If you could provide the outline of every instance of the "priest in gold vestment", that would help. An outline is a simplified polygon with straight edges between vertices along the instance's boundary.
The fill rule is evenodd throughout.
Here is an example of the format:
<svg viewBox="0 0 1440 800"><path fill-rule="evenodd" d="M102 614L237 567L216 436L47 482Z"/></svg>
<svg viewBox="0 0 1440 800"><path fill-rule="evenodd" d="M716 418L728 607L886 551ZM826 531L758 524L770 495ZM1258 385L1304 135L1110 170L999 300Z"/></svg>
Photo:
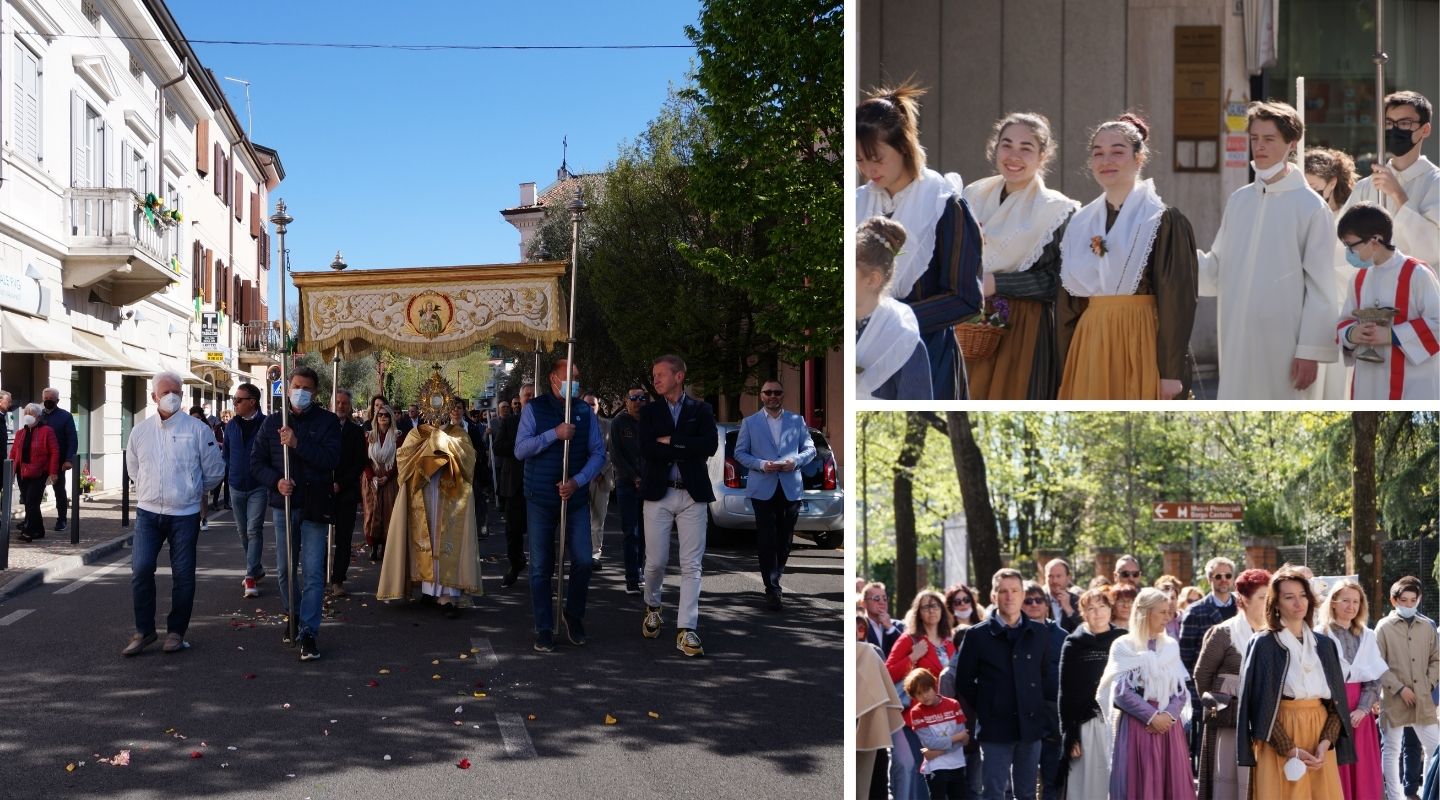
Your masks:
<svg viewBox="0 0 1440 800"><path fill-rule="evenodd" d="M469 596L483 594L472 494L472 480L476 455L463 427L422 424L408 435L396 455L399 490L387 532L385 555L377 591L377 600L407 599L417 585L425 595L433 596L450 613L470 603Z"/></svg>

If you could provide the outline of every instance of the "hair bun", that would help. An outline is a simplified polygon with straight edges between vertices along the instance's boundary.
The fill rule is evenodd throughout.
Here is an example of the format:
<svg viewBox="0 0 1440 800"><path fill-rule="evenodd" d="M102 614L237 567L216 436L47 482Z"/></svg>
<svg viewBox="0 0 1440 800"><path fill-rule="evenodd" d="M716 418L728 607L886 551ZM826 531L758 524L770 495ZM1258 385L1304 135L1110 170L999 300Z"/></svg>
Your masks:
<svg viewBox="0 0 1440 800"><path fill-rule="evenodd" d="M907 237L906 231L903 225L891 219L881 216L876 216L868 219L862 224L862 229L879 236L884 240L892 252L899 252Z"/></svg>
<svg viewBox="0 0 1440 800"><path fill-rule="evenodd" d="M1134 126L1138 131L1142 141L1148 141L1150 128L1147 122L1137 114L1130 112L1125 112L1119 116L1118 121L1127 122Z"/></svg>

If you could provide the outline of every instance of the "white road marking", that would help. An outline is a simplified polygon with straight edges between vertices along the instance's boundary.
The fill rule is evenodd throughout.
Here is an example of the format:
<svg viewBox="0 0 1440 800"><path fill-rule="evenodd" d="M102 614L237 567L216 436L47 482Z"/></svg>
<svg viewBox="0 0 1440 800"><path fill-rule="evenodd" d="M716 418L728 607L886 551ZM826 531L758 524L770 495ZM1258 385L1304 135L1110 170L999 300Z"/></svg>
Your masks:
<svg viewBox="0 0 1440 800"><path fill-rule="evenodd" d="M75 591L87 584L128 564L128 561L120 561L100 568L93 571L87 575L77 579L55 591L54 594L67 594Z"/></svg>
<svg viewBox="0 0 1440 800"><path fill-rule="evenodd" d="M21 609L7 615L0 619L0 626L7 626L27 616L35 611L35 609Z"/></svg>
<svg viewBox="0 0 1440 800"><path fill-rule="evenodd" d="M472 638L471 643L474 657L473 661L476 668L494 668L498 666L498 658L488 638Z"/></svg>
<svg viewBox="0 0 1440 800"><path fill-rule="evenodd" d="M527 731L524 717L519 713L505 712L507 713L496 713L495 716L507 757L514 758L536 758L537 754Z"/></svg>

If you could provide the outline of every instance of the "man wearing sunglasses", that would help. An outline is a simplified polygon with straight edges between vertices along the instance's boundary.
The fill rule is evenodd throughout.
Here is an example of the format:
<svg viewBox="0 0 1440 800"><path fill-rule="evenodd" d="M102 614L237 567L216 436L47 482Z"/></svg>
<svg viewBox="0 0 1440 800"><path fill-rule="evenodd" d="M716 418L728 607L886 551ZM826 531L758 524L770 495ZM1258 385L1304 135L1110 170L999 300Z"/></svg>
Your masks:
<svg viewBox="0 0 1440 800"><path fill-rule="evenodd" d="M803 484L799 469L815 458L816 450L803 417L783 408L784 386L777 380L768 380L761 387L762 409L744 419L740 428L735 448L735 459L749 470L746 489L756 520L758 558L768 609L781 611L783 598L781 583L799 510Z"/></svg>
<svg viewBox="0 0 1440 800"><path fill-rule="evenodd" d="M1238 612L1233 593L1236 569L1233 561L1223 557L1209 559L1205 566L1205 572L1211 586L1211 593L1187 608L1181 624L1180 646L1182 662L1188 671L1192 673L1206 632L1213 626L1231 618Z"/></svg>
<svg viewBox="0 0 1440 800"><path fill-rule="evenodd" d="M235 412L224 428L221 447L225 461L233 514L246 560L246 570L242 582L244 599L259 597L258 582L266 576L263 567L263 529L269 490L250 473L250 455L254 441L266 416L261 411L261 391L252 383L242 383L236 388L233 400Z"/></svg>
<svg viewBox="0 0 1440 800"><path fill-rule="evenodd" d="M639 436L640 409L650 400L644 388L637 383L629 387L625 399L625 412L616 416L611 422L611 433L609 441L609 458L614 467L615 490L621 518L622 546L627 594L640 595L643 581L641 573L644 565L644 543L642 529L642 503L640 492L643 467Z"/></svg>
<svg viewBox="0 0 1440 800"><path fill-rule="evenodd" d="M1137 558L1128 554L1120 557L1116 563L1114 577L1114 584L1126 584L1134 588L1138 591L1141 587L1141 567Z"/></svg>

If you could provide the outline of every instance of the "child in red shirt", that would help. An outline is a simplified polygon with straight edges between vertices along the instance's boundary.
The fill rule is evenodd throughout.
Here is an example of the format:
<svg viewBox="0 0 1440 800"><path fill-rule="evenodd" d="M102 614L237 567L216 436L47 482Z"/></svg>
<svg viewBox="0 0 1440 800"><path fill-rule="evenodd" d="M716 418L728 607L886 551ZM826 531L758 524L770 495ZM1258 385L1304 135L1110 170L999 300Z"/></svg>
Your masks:
<svg viewBox="0 0 1440 800"><path fill-rule="evenodd" d="M931 800L964 800L967 794L966 765L964 749L970 738L965 723L966 719L957 700L939 695L937 678L926 669L917 667L904 679L904 688L915 703L903 714L906 722L920 740L924 760L919 771L926 776Z"/></svg>

